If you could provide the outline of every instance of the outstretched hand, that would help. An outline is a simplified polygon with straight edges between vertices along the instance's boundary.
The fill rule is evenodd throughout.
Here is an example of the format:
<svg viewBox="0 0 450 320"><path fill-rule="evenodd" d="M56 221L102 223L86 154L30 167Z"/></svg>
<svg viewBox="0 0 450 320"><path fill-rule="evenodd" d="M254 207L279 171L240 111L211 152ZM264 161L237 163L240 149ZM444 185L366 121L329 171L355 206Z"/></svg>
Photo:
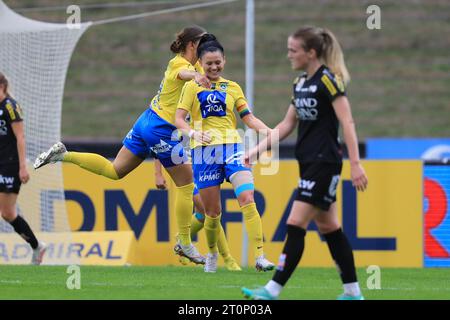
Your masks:
<svg viewBox="0 0 450 320"><path fill-rule="evenodd" d="M254 163L257 159L258 154L258 150L256 146L255 148L252 149L245 154L244 155L242 161L247 168L251 168Z"/></svg>

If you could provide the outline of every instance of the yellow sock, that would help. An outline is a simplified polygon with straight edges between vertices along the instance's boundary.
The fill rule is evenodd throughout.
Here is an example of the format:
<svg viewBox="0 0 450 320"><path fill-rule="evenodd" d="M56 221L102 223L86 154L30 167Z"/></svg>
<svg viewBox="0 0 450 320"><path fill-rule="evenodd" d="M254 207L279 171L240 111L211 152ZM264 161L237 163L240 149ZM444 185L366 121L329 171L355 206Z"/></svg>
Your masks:
<svg viewBox="0 0 450 320"><path fill-rule="evenodd" d="M254 247L254 251L255 257L259 257L259 256L263 255L263 237L262 224L261 219L256 207L256 203L252 203L241 207L244 218L246 229L250 242Z"/></svg>
<svg viewBox="0 0 450 320"><path fill-rule="evenodd" d="M190 230L191 238L197 234L204 226L204 220L202 221L198 219L196 215L199 213L195 213L192 217Z"/></svg>
<svg viewBox="0 0 450 320"><path fill-rule="evenodd" d="M175 211L176 219L177 217L178 235L182 246L186 246L191 244L190 229L192 216L193 206L192 195L194 188L194 182L189 184L181 187L176 187Z"/></svg>
<svg viewBox="0 0 450 320"><path fill-rule="evenodd" d="M218 241L220 226L220 221L221 215L215 218L210 217L206 215L204 227L206 235L208 248L210 253L217 253L218 251L217 243Z"/></svg>
<svg viewBox="0 0 450 320"><path fill-rule="evenodd" d="M96 174L115 180L118 180L119 178L111 162L105 158L97 154L91 153L67 152L64 156L63 161L72 163L77 165L84 169Z"/></svg>
<svg viewBox="0 0 450 320"><path fill-rule="evenodd" d="M221 224L219 226L219 232L217 244L218 250L220 254L223 258L224 259L228 258L230 256L230 252L227 241L225 233L223 228Z"/></svg>
<svg viewBox="0 0 450 320"><path fill-rule="evenodd" d="M220 223L219 230L219 236L218 234L217 244L218 250L221 255L224 259L228 258L230 256L230 252L227 241L225 233L221 224ZM197 234L204 226L204 221L198 220L197 213L192 216L191 225L191 238Z"/></svg>

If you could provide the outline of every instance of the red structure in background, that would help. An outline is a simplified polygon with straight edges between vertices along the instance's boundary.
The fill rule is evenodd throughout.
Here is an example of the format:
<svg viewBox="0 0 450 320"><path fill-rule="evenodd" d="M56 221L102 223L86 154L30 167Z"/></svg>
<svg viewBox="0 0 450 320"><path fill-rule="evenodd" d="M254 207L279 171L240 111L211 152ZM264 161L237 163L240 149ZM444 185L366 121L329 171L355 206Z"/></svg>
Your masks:
<svg viewBox="0 0 450 320"><path fill-rule="evenodd" d="M442 186L434 180L428 178L424 178L424 195L428 202L428 209L425 214L425 254L431 258L446 258L450 257L449 252L431 235L430 231L440 225L446 217L448 200L445 192Z"/></svg>

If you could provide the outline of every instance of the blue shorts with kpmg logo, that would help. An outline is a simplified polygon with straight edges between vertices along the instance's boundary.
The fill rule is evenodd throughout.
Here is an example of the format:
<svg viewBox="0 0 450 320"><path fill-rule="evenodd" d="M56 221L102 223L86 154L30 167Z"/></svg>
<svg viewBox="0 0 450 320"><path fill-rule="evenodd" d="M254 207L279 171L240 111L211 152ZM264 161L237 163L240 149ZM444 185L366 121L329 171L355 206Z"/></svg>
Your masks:
<svg viewBox="0 0 450 320"><path fill-rule="evenodd" d="M239 171L251 171L251 169L244 166L241 159L244 153L242 148L242 144L221 144L223 145L200 146L195 148L191 151L192 157L192 163L194 175L194 182L198 189L202 189L222 184L225 178L228 182L230 177L230 176Z"/></svg>
<svg viewBox="0 0 450 320"><path fill-rule="evenodd" d="M180 141L177 136L176 127L158 116L154 111L149 108L143 112L127 135L123 141L123 145L135 155L144 159L151 154L160 161L164 167L170 167L187 162L187 156Z"/></svg>

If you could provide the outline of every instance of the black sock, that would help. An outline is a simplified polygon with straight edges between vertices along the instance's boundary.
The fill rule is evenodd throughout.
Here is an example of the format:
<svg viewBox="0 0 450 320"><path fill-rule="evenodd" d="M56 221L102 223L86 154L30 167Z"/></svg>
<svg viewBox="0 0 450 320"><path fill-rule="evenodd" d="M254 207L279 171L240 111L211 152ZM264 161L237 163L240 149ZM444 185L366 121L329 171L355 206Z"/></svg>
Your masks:
<svg viewBox="0 0 450 320"><path fill-rule="evenodd" d="M16 233L18 233L24 240L30 244L33 249L36 249L38 246L38 242L33 232L28 224L22 217L18 215L16 219L10 223L13 227Z"/></svg>
<svg viewBox="0 0 450 320"><path fill-rule="evenodd" d="M357 278L355 268L353 253L352 249L348 240L346 236L343 232L341 228L330 233L323 235L326 240L331 254L338 268L340 275L341 279L344 284L349 283L357 282Z"/></svg>
<svg viewBox="0 0 450 320"><path fill-rule="evenodd" d="M280 259L281 261L284 260L283 267L279 264L273 277L273 281L274 281L283 286L285 285L296 268L301 258L303 253L305 240L306 231L302 228L295 226L291 225L287 225L287 238Z"/></svg>

